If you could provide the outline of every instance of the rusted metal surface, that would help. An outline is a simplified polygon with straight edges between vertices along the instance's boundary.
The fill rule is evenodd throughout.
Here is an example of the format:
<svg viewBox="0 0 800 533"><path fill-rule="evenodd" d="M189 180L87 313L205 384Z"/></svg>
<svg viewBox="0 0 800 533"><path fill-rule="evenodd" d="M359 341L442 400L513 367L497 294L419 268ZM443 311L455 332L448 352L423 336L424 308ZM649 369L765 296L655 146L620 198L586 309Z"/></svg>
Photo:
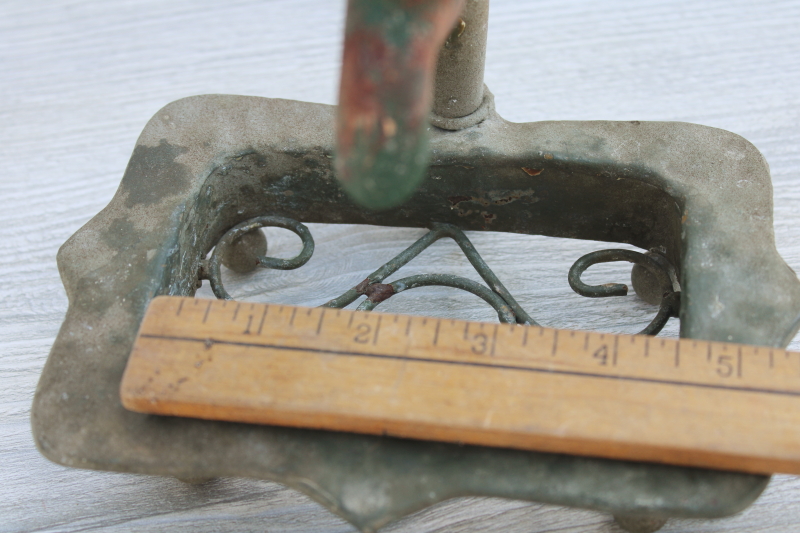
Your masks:
<svg viewBox="0 0 800 533"><path fill-rule="evenodd" d="M464 0L350 0L348 4L337 127L338 139L336 157L337 175L347 193L359 204L367 208L380 209L396 206L408 198L422 179L430 158L427 133L436 61L441 45L456 22L464 4Z"/></svg>
<svg viewBox="0 0 800 533"><path fill-rule="evenodd" d="M394 288L390 285L376 282L370 283L369 279L366 279L353 289L361 294L366 295L368 300L376 304L385 300L392 296L395 292Z"/></svg>

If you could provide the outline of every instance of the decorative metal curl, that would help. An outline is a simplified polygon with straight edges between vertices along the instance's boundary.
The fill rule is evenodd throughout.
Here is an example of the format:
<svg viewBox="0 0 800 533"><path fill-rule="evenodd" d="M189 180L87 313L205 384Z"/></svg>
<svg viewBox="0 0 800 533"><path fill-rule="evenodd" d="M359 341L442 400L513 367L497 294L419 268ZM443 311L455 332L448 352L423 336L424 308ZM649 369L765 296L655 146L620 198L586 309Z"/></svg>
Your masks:
<svg viewBox="0 0 800 533"><path fill-rule="evenodd" d="M327 302L321 307L344 308L363 295L368 296L356 310L371 311L383 301L400 292L423 286L447 286L467 291L483 299L497 311L500 322L539 325L517 302L484 261L462 230L450 224L434 223L431 230L402 252L373 272L364 280L338 297ZM623 284L608 284L593 286L583 283L580 278L584 271L598 263L624 261L640 265L657 277L669 290L663 295L658 313L640 334L655 335L664 327L670 317L678 316L680 304L680 291L674 291L668 268L647 255L630 250L613 249L593 252L578 259L570 269L568 279L573 291L587 297L627 296L628 286ZM210 258L203 263L200 277L209 280L214 294L221 299L232 299L223 286L220 271L223 251L243 235L263 227L272 226L290 230L301 238L303 248L296 257L289 259L262 257L257 258L258 266L271 269L288 270L303 266L311 257L314 250L314 241L308 228L300 222L288 218L263 215L238 224L225 233L216 246ZM466 278L444 274L430 274L411 276L386 284L382 282L435 242L447 236L456 242L488 287Z"/></svg>
<svg viewBox="0 0 800 533"><path fill-rule="evenodd" d="M403 278L386 285L392 289L383 292L381 297L377 298L369 297L358 306L357 310L371 311L381 302L400 292L410 289L426 286L445 286L460 289L471 293L481 298L494 308L498 315L499 320L504 323L517 324L517 318L513 310L503 298L488 288L472 280L458 276L443 274L425 274Z"/></svg>
<svg viewBox="0 0 800 533"><path fill-rule="evenodd" d="M374 285L379 284L439 239L446 237L452 238L459 246L469 261L481 277L487 284L491 292L499 297L512 311L516 318L513 322L530 325L539 325L517 302L485 262L462 230L450 224L440 223L433 223L430 231L405 250L373 272L362 282L342 295L323 304L324 307L341 308L345 307L363 295ZM464 289L483 298L480 294L469 289ZM447 286L455 285L443 283ZM433 285L440 283L429 283Z"/></svg>
<svg viewBox="0 0 800 533"><path fill-rule="evenodd" d="M588 285L581 281L580 277L588 268L596 264L608 262L627 261L644 267L661 281L664 287L671 288L663 294L659 310L655 317L651 321L639 334L648 335L655 335L663 329L670 317L678 317L680 305L680 292L672 291L672 283L668 271L658 262L649 256L635 251L620 249L610 249L593 252L585 255L578 259L570 269L568 276L569 284L574 291L582 296L595 298L628 295L628 285L611 283L602 285Z"/></svg>
<svg viewBox="0 0 800 533"><path fill-rule="evenodd" d="M237 225L227 231L217 244L205 268L205 277L210 281L211 287L216 297L220 299L232 300L231 296L225 290L221 279L220 266L223 250L228 247L244 234L265 227L279 227L292 231L301 238L303 248L298 255L290 259L284 259L269 257L259 257L257 261L259 266L264 268L282 270L290 270L298 268L308 262L314 252L314 243L312 235L305 225L289 218L273 216L262 216L248 220Z"/></svg>

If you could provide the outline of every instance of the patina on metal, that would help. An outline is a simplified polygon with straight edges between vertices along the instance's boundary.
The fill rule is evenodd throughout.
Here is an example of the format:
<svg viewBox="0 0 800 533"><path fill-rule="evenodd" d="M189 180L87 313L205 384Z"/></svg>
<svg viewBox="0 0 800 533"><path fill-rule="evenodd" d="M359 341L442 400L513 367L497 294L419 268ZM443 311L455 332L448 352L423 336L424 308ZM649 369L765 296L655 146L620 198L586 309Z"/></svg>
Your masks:
<svg viewBox="0 0 800 533"><path fill-rule="evenodd" d="M477 124L486 118L493 105L492 97L483 83L486 45L488 28L489 1L467 0L463 11L440 50L436 68L435 84L430 122L436 127L448 130L458 130Z"/></svg>
<svg viewBox="0 0 800 533"><path fill-rule="evenodd" d="M716 518L742 510L762 492L768 476L327 432L142 415L124 410L119 399L119 384L138 327L149 301L158 294L190 295L215 260L207 254L230 229L257 217L292 221L442 228L449 224L463 231L500 231L632 244L644 250L656 250L674 267L681 294L668 304L671 311L679 305L682 337L785 347L800 327L800 282L775 250L772 227L772 190L767 162L749 142L730 132L692 124L651 122L544 122L521 124L506 122L487 103L485 119L453 131L430 128L431 161L411 199L393 210L363 210L346 195L333 168L337 109L330 106L256 97L209 95L178 100L156 113L142 133L112 203L63 244L57 259L70 306L38 385L31 416L36 445L50 460L69 466L197 479L221 476L243 476L275 480L301 490L366 532L401 516L454 496L483 495L530 500L609 511L632 524L652 524L670 516ZM373 303L402 288L376 278L356 288ZM481 106L492 99L484 91ZM472 28L467 19L462 37Z"/></svg>
<svg viewBox="0 0 800 533"><path fill-rule="evenodd" d="M343 308L366 295L356 310L371 311L379 304L394 295L409 289L430 286L444 286L463 290L479 297L495 309L501 322L514 324L539 325L512 296L479 254L463 231L451 224L434 223L430 231L405 250L370 274L366 279L340 296L325 303L322 307ZM241 223L228 231L215 246L210 259L201 263L199 279L208 279L215 295L221 299L233 299L225 289L222 280L220 265L233 255L246 257L255 265L269 269L289 270L301 267L312 257L315 243L308 228L300 222L282 217L261 216ZM680 304L680 293L672 288L670 274L673 269L665 260L659 261L648 255L628 250L604 250L585 255L575 262L568 275L569 284L580 296L593 297L627 296L628 286L623 284L587 285L580 280L581 274L592 265L604 262L627 261L647 270L655 280L655 287L665 287L658 300L660 310L651 322L640 334L655 335L665 326L670 317L677 317ZM410 276L387 284L381 283L439 239L446 237L453 238L487 286L463 277L445 274L429 274ZM291 260L266 257L260 228L268 226L280 227L292 231L300 237L303 245L301 252ZM249 250L242 248L244 238L252 240Z"/></svg>
<svg viewBox="0 0 800 533"><path fill-rule="evenodd" d="M463 8L465 0L349 0L345 36L337 129L338 134L336 172L345 190L360 204L368 208L385 208L397 206L408 198L423 178L430 158L428 138L428 116L430 112L437 54Z"/></svg>
<svg viewBox="0 0 800 533"><path fill-rule="evenodd" d="M590 286L581 281L581 274L591 266L600 263L622 261L627 261L646 271L653 278L640 282L640 291L648 291L648 296L655 290L660 292L658 299L654 303L659 304L659 310L657 314L648 325L638 334L654 335L661 331L671 317L678 317L680 308L680 291L675 290L669 273L674 269L666 260L658 261L651 256L634 251L622 249L609 249L590 253L578 259L571 268L568 275L568 280L571 287L577 293L587 297L594 297L625 296L628 292L628 285L611 283L597 286Z"/></svg>
<svg viewBox="0 0 800 533"><path fill-rule="evenodd" d="M225 247L225 253L221 259L224 266L238 273L248 273L253 271L260 265L259 258L266 255L267 249L267 241L263 232L259 231L249 231L236 239Z"/></svg>

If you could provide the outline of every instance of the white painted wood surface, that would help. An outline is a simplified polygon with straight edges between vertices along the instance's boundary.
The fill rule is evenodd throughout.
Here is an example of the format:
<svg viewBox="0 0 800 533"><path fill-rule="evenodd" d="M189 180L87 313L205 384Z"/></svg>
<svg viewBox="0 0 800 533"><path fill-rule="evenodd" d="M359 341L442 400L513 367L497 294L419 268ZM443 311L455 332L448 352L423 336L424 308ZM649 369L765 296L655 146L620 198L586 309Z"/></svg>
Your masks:
<svg viewBox="0 0 800 533"><path fill-rule="evenodd" d="M67 307L55 262L57 248L112 198L142 125L163 105L184 96L206 93L246 94L330 103L335 101L343 15L343 0L232 0L225 2L178 0L2 0L0 8L0 296L0 532L43 531L194 531L349 532L350 526L304 496L273 483L242 479L223 479L195 487L170 479L66 469L44 460L34 448L29 427L29 409L37 379ZM514 122L551 119L682 120L724 128L745 136L764 153L773 171L777 247L791 267L800 269L800 1L683 0L535 1L493 0L486 77L501 115ZM632 297L590 302L571 293L566 282L566 270L577 256L605 245L530 237L473 234L475 246L528 310L546 325L632 332L647 321L653 309ZM239 298L315 305L349 287L420 234L417 230L312 226L319 249L309 266L295 272L268 273L249 278L229 276L234 293ZM608 515L525 502L467 497L446 502L386 527L386 532L618 532ZM739 516L717 521L671 520L664 532L784 532L800 530L800 478L778 476L755 505ZM441 289L441 307L432 310L414 290L386 303L384 309L467 318L492 318L475 298ZM404 272L446 271L471 276L454 245L442 241ZM596 281L625 281L628 269L613 265L591 272ZM289 236L270 233L270 249L277 255L290 254L296 245ZM675 336L678 328L673 319L665 334Z"/></svg>

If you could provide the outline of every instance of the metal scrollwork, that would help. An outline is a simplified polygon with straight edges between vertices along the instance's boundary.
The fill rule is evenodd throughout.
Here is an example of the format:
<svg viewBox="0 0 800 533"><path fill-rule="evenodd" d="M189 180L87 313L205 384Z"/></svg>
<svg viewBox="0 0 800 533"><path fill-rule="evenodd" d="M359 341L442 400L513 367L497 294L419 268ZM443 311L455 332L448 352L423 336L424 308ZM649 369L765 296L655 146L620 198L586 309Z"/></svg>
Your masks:
<svg viewBox="0 0 800 533"><path fill-rule="evenodd" d="M517 302L485 262L461 229L449 224L435 223L428 232L409 247L373 272L359 284L325 303L321 307L344 308L363 296L367 297L356 310L370 311L395 294L411 289L427 286L445 286L467 291L483 299L496 311L501 322L531 325L539 325ZM590 253L579 258L570 269L568 277L569 284L576 293L591 298L628 295L628 286L623 284L588 285L581 281L581 275L592 265L608 262L626 261L644 268L653 276L658 284L664 288L658 313L640 334L655 335L664 327L670 317L677 317L680 305L680 292L671 276L670 266L664 259L656 260L652 256L629 250L609 249ZM313 256L314 242L309 229L300 222L283 217L261 216L238 224L225 233L202 268L200 277L209 280L214 294L221 299L232 299L223 286L220 269L225 251L244 235L263 227L279 227L292 231L302 239L303 248L295 258L283 259L261 256L256 258L257 266L270 269L291 270L304 265ZM453 239L486 284L482 284L466 278L447 274L428 274L411 276L388 283L383 282L439 239L446 237Z"/></svg>
<svg viewBox="0 0 800 533"><path fill-rule="evenodd" d="M639 334L650 335L655 335L663 329L670 317L678 317L680 305L680 292L673 290L673 284L669 274L664 265L650 256L635 251L620 249L609 249L593 252L585 255L578 259L570 269L568 276L569 284L574 291L582 296L596 298L628 295L628 285L612 283L600 285L587 285L581 281L581 275L590 267L596 264L608 262L626 261L644 267L659 280L661 286L665 287L665 291L662 297L658 313L651 321Z"/></svg>
<svg viewBox="0 0 800 533"><path fill-rule="evenodd" d="M367 295L367 301L359 309L370 310L394 293L421 286L439 285L452 287L468 291L482 298L495 308L501 321L521 324L538 325L516 301L488 266L463 232L458 228L449 224L433 224L430 231L405 250L373 272L363 281L355 287L324 304L325 307L342 308L353 302L362 295ZM410 261L435 242L444 237L452 238L459 246L469 261L489 287L487 288L466 278L444 275L431 275L415 276L396 281L389 285L391 293L387 288L379 292L374 289L381 286L384 280Z"/></svg>
<svg viewBox="0 0 800 533"><path fill-rule="evenodd" d="M269 269L290 270L303 266L313 256L314 246L313 238L307 227L300 222L284 217L262 216L248 220L237 225L226 232L216 245L209 260L203 267L204 273L200 277L209 280L215 296L220 299L233 300L224 288L221 276L220 267L224 251L243 235L263 227L279 227L292 231L301 238L303 246L302 250L296 257L289 259L284 259L268 257L261 257L257 259L258 266Z"/></svg>

